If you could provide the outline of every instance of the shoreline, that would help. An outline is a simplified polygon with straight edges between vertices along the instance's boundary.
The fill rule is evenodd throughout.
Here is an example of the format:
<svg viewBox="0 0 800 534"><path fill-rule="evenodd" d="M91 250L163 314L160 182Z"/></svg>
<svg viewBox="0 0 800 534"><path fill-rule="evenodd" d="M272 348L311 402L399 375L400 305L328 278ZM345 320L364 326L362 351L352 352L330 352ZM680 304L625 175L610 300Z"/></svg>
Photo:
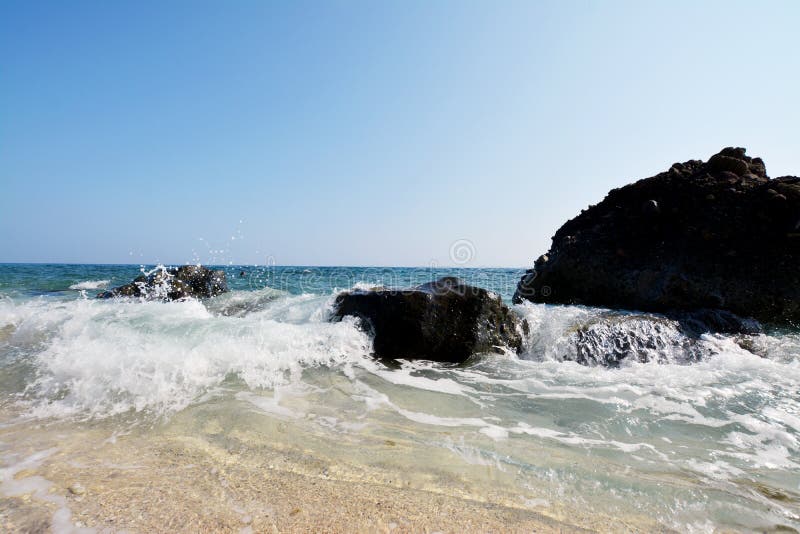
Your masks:
<svg viewBox="0 0 800 534"><path fill-rule="evenodd" d="M466 489L441 484L421 490L401 481L387 481L393 470L333 461L315 450L278 443L256 443L240 431L226 434L216 442L170 423L160 429L138 428L110 436L106 424L31 421L0 428L0 441L4 442L3 469L12 476L10 484L4 483L0 500L0 524L7 532L71 531L64 526L71 525L78 532L155 531L186 532L404 532L560 532L618 531L639 532L668 531L654 523L644 524L641 518L618 519L561 508L561 503L512 503L507 496L488 491L483 495L470 494ZM8 446L14 442L18 456L10 462ZM290 433L293 429L284 422L272 420ZM36 490L24 491L26 485Z"/></svg>

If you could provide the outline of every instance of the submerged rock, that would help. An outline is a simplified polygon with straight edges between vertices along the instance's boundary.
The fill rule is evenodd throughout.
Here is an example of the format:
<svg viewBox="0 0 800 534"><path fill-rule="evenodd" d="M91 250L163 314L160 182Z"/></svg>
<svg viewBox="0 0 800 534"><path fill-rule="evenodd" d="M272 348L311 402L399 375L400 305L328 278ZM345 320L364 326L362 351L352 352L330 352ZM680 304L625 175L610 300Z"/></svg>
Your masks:
<svg viewBox="0 0 800 534"><path fill-rule="evenodd" d="M701 356L692 340L683 335L677 322L663 317L641 316L637 315L625 316L616 316L611 315L577 326L570 339L571 350L562 355L564 360L572 360L584 365L597 365L616 367L624 360L636 361L642 363L653 361L663 363L679 360L695 360Z"/></svg>
<svg viewBox="0 0 800 534"><path fill-rule="evenodd" d="M705 309L691 312L666 315L605 313L583 324L577 326L570 335L567 349L561 356L563 360L571 360L584 365L619 366L624 360L641 362L676 363L689 363L715 354L713 347L703 342L703 335L711 332L732 335L734 342L746 350L750 350L748 336L761 333L761 326L753 320L744 319L725 311Z"/></svg>
<svg viewBox="0 0 800 534"><path fill-rule="evenodd" d="M151 273L141 275L132 282L98 294L97 298L105 299L115 297L134 297L157 300L177 300L185 298L206 298L215 296L227 291L226 274L221 270L213 270L200 266L189 265L175 268L163 268Z"/></svg>
<svg viewBox="0 0 800 534"><path fill-rule="evenodd" d="M492 352L500 353L508 349L519 353L522 346L521 329L527 330L527 323L519 320L500 298L484 289L467 285L457 278L446 277L411 289L399 290L382 288L348 291L337 296L334 306L333 320L340 320L345 316L354 316L362 319L362 324L374 337L374 351L376 356L386 358L423 359L445 362L461 363L474 354Z"/></svg>
<svg viewBox="0 0 800 534"><path fill-rule="evenodd" d="M721 309L767 322L795 322L800 320L800 271L796 268L800 257L800 177L768 178L762 159L746 157L744 148L726 148L705 162L695 160L674 164L668 171L611 191L603 201L564 224L556 233L547 256L541 256L519 282L513 301L582 304L660 312L706 308Z"/></svg>

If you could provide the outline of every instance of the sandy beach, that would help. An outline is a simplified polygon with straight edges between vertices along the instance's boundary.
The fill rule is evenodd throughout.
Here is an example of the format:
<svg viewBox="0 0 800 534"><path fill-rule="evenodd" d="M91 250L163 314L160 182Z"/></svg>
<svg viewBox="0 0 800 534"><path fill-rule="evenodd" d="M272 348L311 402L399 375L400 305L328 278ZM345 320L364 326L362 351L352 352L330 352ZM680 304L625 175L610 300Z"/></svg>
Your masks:
<svg viewBox="0 0 800 534"><path fill-rule="evenodd" d="M161 425L157 430L133 428L123 433L110 433L106 424L27 423L7 425L0 432L0 440L4 445L4 479L0 501L0 524L6 532L129 532L567 532L604 531L653 532L659 528L645 518L615 519L561 508L557 503L524 502L489 486L483 491L465 476L461 479L453 473L427 472L424 483L413 482L415 475L349 462L332 462L328 455L290 443L301 437L291 426L275 419L272 426L257 433L238 428L221 433L220 419L207 419L199 429L180 416L175 424ZM388 453L411 445L387 440L382 447ZM263 435L275 433L274 443L263 442ZM7 452L12 443L15 453Z"/></svg>

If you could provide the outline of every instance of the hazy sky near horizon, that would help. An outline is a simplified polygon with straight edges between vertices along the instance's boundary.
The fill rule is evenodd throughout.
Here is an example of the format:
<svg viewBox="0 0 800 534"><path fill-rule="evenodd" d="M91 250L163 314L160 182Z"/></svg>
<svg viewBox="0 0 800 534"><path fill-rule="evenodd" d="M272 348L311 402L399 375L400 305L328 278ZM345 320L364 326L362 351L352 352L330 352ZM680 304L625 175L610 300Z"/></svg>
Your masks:
<svg viewBox="0 0 800 534"><path fill-rule="evenodd" d="M383 1L268 2L267 1L69 2L5 1L0 4L0 262L173 263L266 263L308 265L450 265L452 244L466 239L474 254L465 266L527 266L548 248L555 229L613 188L667 169L673 162L706 158L725 146L742 146L765 159L770 175L800 174L800 2Z"/></svg>

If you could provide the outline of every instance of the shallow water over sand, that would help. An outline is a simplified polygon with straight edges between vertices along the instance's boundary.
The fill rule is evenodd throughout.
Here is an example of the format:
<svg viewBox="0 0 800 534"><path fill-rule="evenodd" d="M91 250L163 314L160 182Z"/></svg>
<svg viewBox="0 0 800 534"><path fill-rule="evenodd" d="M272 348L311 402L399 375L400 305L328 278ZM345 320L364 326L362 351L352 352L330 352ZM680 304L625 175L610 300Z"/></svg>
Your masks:
<svg viewBox="0 0 800 534"><path fill-rule="evenodd" d="M3 265L0 307L0 402L1 522L22 531L30 521L60 529L162 530L297 531L327 525L333 530L442 531L532 529L586 528L603 531L777 531L800 528L800 335L787 331L747 337L709 336L690 341L667 322L618 321L621 315L591 308L524 305L516 308L533 326L523 356L480 356L462 366L401 362L394 366L369 358L370 342L353 321L331 324L326 319L335 290L359 283L387 283L387 271L281 272L231 273L234 292L209 302L100 302L89 298L99 287L129 280L131 267L29 267L25 272ZM600 324L599 350L623 335L649 336L650 363L626 361L618 368L589 367L571 363L579 327ZM520 272L510 269L456 273L507 297ZM448 274L397 270L394 279Z"/></svg>

